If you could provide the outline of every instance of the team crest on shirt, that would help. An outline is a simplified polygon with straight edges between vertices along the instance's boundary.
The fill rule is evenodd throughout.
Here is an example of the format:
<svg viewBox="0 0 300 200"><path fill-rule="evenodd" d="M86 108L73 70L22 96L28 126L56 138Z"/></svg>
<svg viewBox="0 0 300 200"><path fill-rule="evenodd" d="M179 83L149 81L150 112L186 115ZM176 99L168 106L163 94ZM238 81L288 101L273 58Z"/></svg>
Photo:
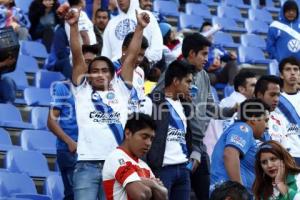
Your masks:
<svg viewBox="0 0 300 200"><path fill-rule="evenodd" d="M240 128L240 130L244 132L248 132L249 131L247 127L243 125L241 125Z"/></svg>
<svg viewBox="0 0 300 200"><path fill-rule="evenodd" d="M124 159L119 159L118 161L120 165L124 165L125 163Z"/></svg>
<svg viewBox="0 0 300 200"><path fill-rule="evenodd" d="M118 40L124 40L125 37L129 32L134 31L134 30L136 26L136 22L134 20L130 19L126 18L128 19L125 19L119 22L116 27L115 32L115 36L116 36Z"/></svg>
<svg viewBox="0 0 300 200"><path fill-rule="evenodd" d="M289 50L290 51L294 53L297 53L300 49L300 41L296 39L292 39L288 42L287 46Z"/></svg>
<svg viewBox="0 0 300 200"><path fill-rule="evenodd" d="M113 100L115 97L115 93L113 92L108 92L106 96L108 100Z"/></svg>

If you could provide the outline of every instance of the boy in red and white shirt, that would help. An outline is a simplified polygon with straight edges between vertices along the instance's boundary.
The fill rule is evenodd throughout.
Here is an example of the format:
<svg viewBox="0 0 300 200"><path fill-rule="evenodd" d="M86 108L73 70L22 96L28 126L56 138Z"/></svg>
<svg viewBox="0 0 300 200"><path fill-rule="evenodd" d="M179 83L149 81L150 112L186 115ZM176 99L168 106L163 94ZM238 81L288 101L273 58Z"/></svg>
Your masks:
<svg viewBox="0 0 300 200"><path fill-rule="evenodd" d="M140 159L150 149L154 135L155 124L150 116L140 113L133 113L127 122L125 128L125 138L121 146L112 152L107 158L104 164L103 171L103 184L107 200L116 200L143 199L158 199L163 200L168 198L167 190L159 179L156 179L149 166L145 162Z"/></svg>

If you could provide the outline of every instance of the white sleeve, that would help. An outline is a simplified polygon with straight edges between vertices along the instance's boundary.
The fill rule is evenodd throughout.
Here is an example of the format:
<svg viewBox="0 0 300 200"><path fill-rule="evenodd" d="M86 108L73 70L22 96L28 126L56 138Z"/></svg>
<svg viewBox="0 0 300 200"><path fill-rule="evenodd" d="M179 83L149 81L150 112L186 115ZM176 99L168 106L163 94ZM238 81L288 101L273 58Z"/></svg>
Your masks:
<svg viewBox="0 0 300 200"><path fill-rule="evenodd" d="M140 113L141 112L150 116L152 116L152 110L153 104L151 99L147 96L145 96L145 100L142 104L140 109Z"/></svg>
<svg viewBox="0 0 300 200"><path fill-rule="evenodd" d="M147 49L145 54L148 59L150 62L153 61L157 62L157 61L161 60L162 57L163 43L162 35L158 24L156 19L155 18L152 13L149 13L150 17L150 23L146 29L147 33L146 33L149 44L149 48Z"/></svg>
<svg viewBox="0 0 300 200"><path fill-rule="evenodd" d="M114 28L113 27L111 21L110 21L105 29L104 33L103 34L103 45L101 55L104 56L105 56L111 59L112 55L112 52L111 47L109 33L110 35L110 29Z"/></svg>

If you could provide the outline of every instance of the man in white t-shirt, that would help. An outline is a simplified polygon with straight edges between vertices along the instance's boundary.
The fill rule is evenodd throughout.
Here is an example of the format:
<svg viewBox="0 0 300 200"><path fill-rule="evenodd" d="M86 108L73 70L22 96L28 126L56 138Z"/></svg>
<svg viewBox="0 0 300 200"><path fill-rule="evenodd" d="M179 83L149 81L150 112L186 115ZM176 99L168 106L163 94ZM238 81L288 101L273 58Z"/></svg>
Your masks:
<svg viewBox="0 0 300 200"><path fill-rule="evenodd" d="M196 162L197 156L200 153L195 151L191 152L192 144L194 139L190 131L189 121L188 119L193 113L193 104L189 101L190 99L189 89L191 85L193 75L192 75L194 67L186 62L182 61L173 61L169 66L165 74L165 87L163 92L155 92L150 94L150 98L147 97L144 105L145 113L152 115L157 127L155 131L155 135L152 146L147 155L147 162L153 171L162 181L168 190L169 192L169 199L176 200L190 199L191 184L190 177L190 172L195 171L198 166Z"/></svg>
<svg viewBox="0 0 300 200"><path fill-rule="evenodd" d="M134 66L135 68L133 76L133 90L131 91L131 95L129 105L129 109L130 113L133 112L137 112L139 111L140 103L144 100L145 96L144 91L144 70L140 67L139 66L144 59L145 53L149 45L147 39L143 36L140 52L139 52L137 61ZM117 60L113 62L118 75L121 72L123 63L128 53L128 49L129 45L133 38L133 32L127 34L123 42L122 47L122 56Z"/></svg>
<svg viewBox="0 0 300 200"><path fill-rule="evenodd" d="M80 11L77 9L70 9L65 18L70 25L71 35L71 49L73 56L73 62L72 81L74 85L71 89L75 99L75 105L78 128L78 144L77 148L78 160L74 172L74 197L76 200L87 199L91 200L104 199L104 193L102 187L102 169L104 161L107 157L123 140L123 128L127 120L128 106L130 91L127 87L132 87L132 82L134 66L140 49L143 31L149 22L149 17L146 13L136 14L138 24L136 28L132 43L130 43L128 54L124 62L124 66L120 76L116 76L113 64L108 57L97 57L87 66L84 61L79 40L78 22Z"/></svg>
<svg viewBox="0 0 300 200"><path fill-rule="evenodd" d="M282 92L280 97L278 106L280 110L288 121L288 135L292 137L299 138L300 134L300 104L299 106L300 100L300 93L297 89L297 82L299 78L300 74L300 64L298 60L294 57L288 57L284 59L279 63L280 78L282 79ZM298 150L300 143L296 142L299 140L293 140L294 148L291 148L291 150ZM296 156L291 153L300 167L300 150L299 152Z"/></svg>
<svg viewBox="0 0 300 200"><path fill-rule="evenodd" d="M94 31L94 27L92 22L91 21L88 17L85 11L81 11L78 23L78 28L80 33L82 44L87 44L92 45L97 43L96 36ZM85 0L68 0L70 7L80 9L84 9L86 5ZM65 29L69 42L70 40L70 27L68 23L65 23Z"/></svg>
<svg viewBox="0 0 300 200"><path fill-rule="evenodd" d="M140 113L134 113L130 115L125 127L125 138L121 146L120 146L109 155L104 164L103 171L103 183L107 200L111 200L116 199L120 200L139 199L161 199L159 200L167 199L167 190L163 185L159 179L156 179L149 166L144 161L140 159L143 155L147 153L151 146L154 137L155 123L150 116Z"/></svg>
<svg viewBox="0 0 300 200"><path fill-rule="evenodd" d="M257 79L255 73L254 73L250 71L242 71L238 73L234 79L234 92L229 96L225 98L220 102L220 106L223 107L232 107L237 103L241 104L240 103L247 99L253 98L254 94L254 90Z"/></svg>
<svg viewBox="0 0 300 200"><path fill-rule="evenodd" d="M278 107L280 96L280 85L281 81L280 81L279 77L271 75L266 75L261 77L257 82L255 89L255 93L256 97L262 100L271 107L270 115L268 123L268 133L272 140L278 141L284 148L288 150L291 155L296 159L300 159L300 148L299 150L300 142L299 133L294 130L294 126L292 123L288 122L288 118L284 115ZM267 139L269 138L264 138Z"/></svg>

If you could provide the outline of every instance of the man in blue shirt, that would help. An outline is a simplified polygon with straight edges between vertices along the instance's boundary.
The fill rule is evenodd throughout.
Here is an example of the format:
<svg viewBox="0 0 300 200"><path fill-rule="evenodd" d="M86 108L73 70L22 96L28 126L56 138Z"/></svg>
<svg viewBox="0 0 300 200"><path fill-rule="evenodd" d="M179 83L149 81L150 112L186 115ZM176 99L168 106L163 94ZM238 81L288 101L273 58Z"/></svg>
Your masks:
<svg viewBox="0 0 300 200"><path fill-rule="evenodd" d="M251 191L252 184L255 178L254 171L255 156L257 148L257 139L261 138L267 126L269 111L269 106L259 99L250 99L243 102L240 107L239 114L240 120L231 125L220 137L215 147L212 155L210 191L213 191L216 185L220 184L228 180L236 181L244 185L248 191Z"/></svg>

